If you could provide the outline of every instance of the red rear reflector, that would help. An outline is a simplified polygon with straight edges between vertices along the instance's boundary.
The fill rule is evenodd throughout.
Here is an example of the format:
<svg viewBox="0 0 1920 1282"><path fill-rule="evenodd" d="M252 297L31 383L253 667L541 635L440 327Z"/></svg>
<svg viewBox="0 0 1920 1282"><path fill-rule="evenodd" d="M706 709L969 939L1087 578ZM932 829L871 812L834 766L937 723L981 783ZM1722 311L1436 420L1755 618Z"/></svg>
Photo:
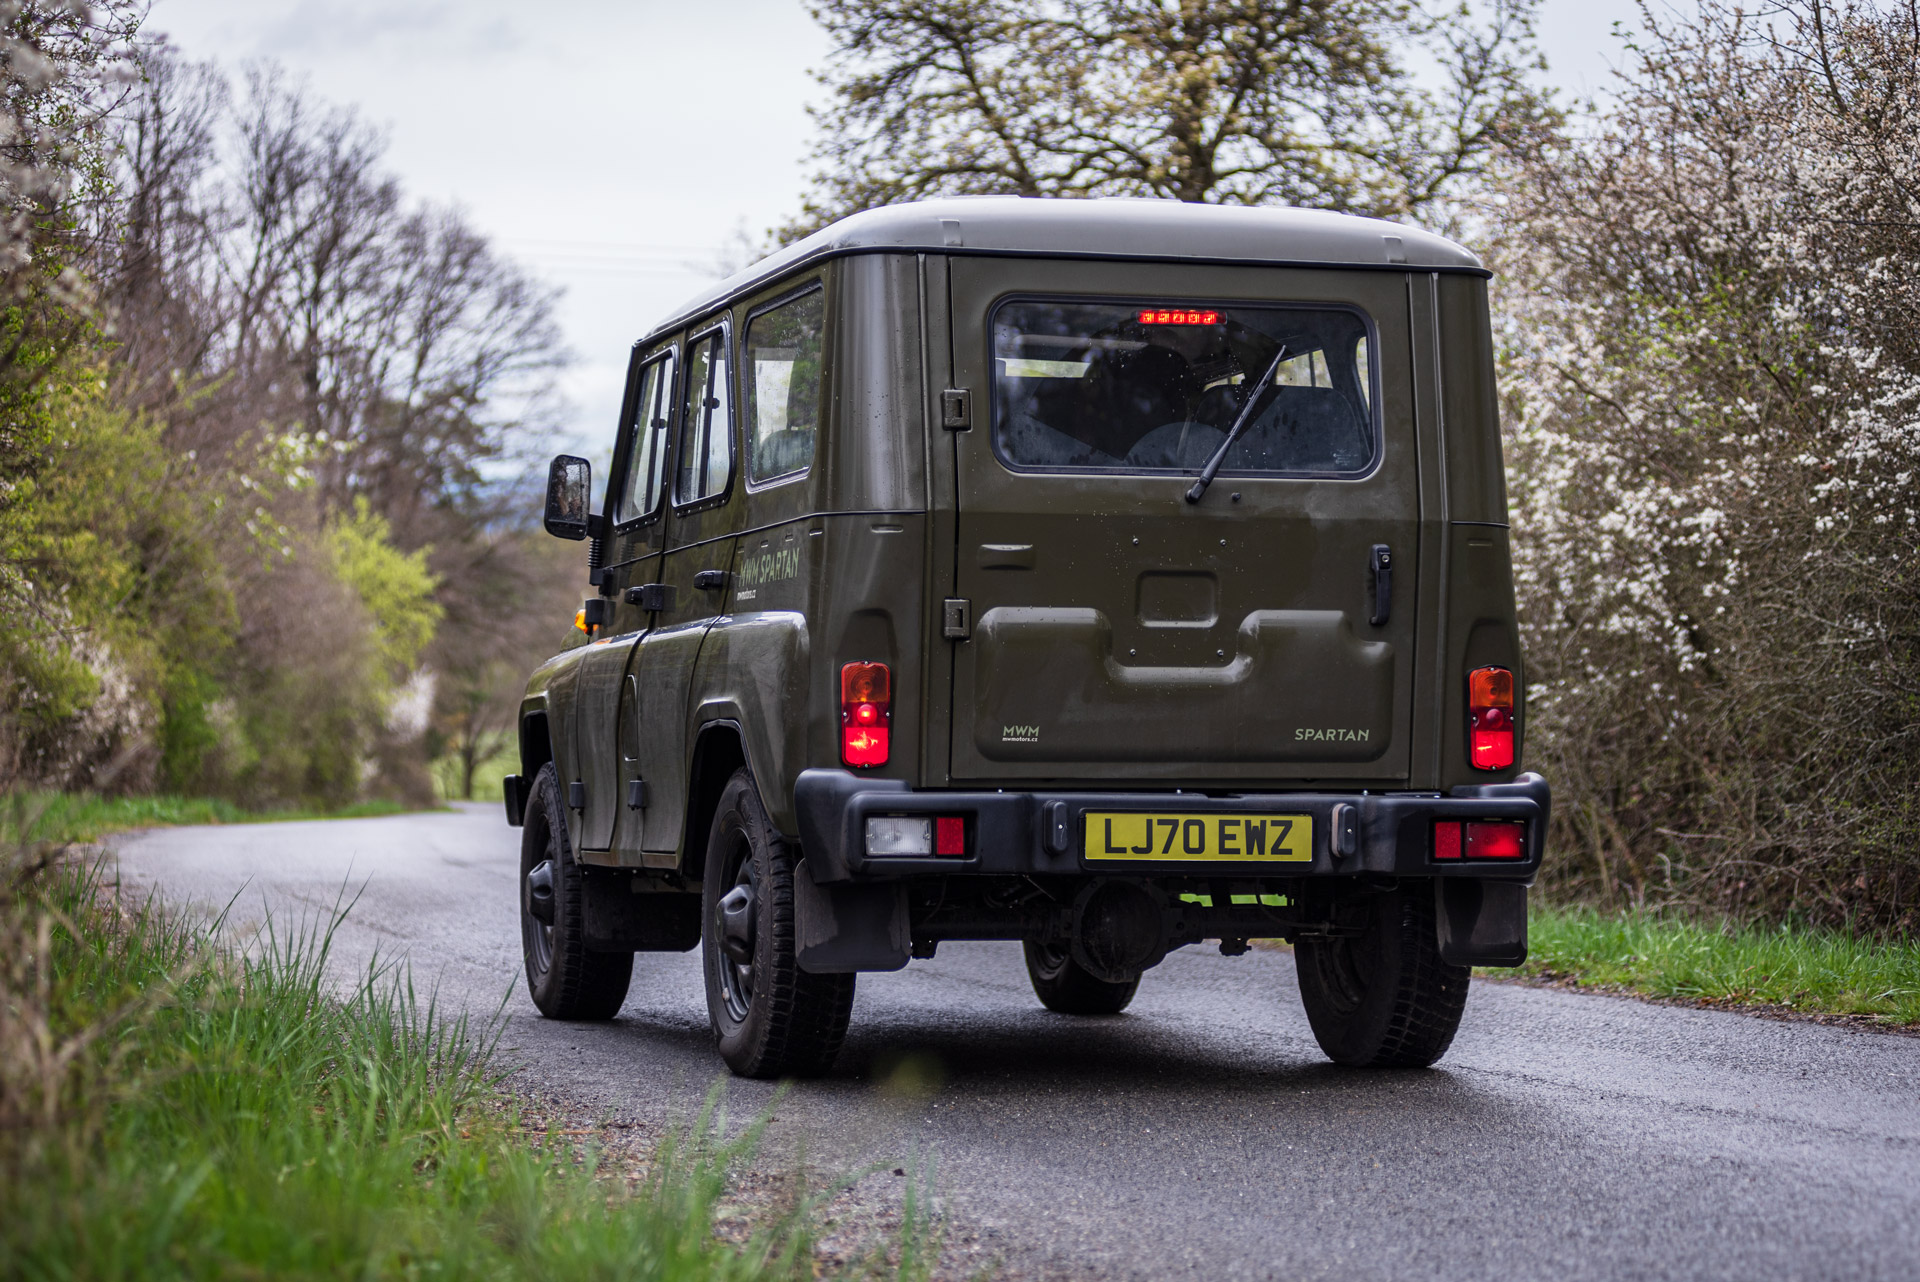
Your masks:
<svg viewBox="0 0 1920 1282"><path fill-rule="evenodd" d="M1523 859L1525 855L1524 825L1518 822L1485 821L1466 823L1466 857L1470 859Z"/></svg>
<svg viewBox="0 0 1920 1282"><path fill-rule="evenodd" d="M888 761L890 734L890 671L885 663L855 662L844 665L841 672L842 736L842 758L848 766L869 767L883 765Z"/></svg>
<svg viewBox="0 0 1920 1282"><path fill-rule="evenodd" d="M935 854L939 856L962 856L966 855L964 818L954 816L942 816L935 819Z"/></svg>
<svg viewBox="0 0 1920 1282"><path fill-rule="evenodd" d="M1469 674L1469 707L1470 761L1473 767L1488 770L1509 768L1514 762L1514 697L1512 672L1504 668L1488 667L1475 670Z"/></svg>
<svg viewBox="0 0 1920 1282"><path fill-rule="evenodd" d="M1220 319L1220 312L1211 310L1171 309L1143 308L1138 313L1138 322L1142 324L1163 325L1216 325Z"/></svg>
<svg viewBox="0 0 1920 1282"><path fill-rule="evenodd" d="M1435 823L1433 829L1433 857L1437 860L1459 860L1462 855L1462 844L1461 823L1450 821Z"/></svg>

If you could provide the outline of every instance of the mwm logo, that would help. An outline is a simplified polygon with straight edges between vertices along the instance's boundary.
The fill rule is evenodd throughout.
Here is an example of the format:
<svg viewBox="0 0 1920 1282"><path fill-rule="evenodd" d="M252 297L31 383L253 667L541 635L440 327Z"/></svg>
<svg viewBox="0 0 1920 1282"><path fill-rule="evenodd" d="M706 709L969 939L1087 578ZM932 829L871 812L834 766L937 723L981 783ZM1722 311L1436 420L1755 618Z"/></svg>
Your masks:
<svg viewBox="0 0 1920 1282"><path fill-rule="evenodd" d="M1037 743L1041 728L1036 725L1003 725L1002 743Z"/></svg>

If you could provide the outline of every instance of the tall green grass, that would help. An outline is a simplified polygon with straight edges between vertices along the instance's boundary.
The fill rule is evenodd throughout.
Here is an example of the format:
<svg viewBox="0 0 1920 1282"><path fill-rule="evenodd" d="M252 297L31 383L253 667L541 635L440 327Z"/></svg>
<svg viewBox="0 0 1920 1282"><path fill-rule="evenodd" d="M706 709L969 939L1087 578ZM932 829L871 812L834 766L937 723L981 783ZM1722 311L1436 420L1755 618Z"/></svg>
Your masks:
<svg viewBox="0 0 1920 1282"><path fill-rule="evenodd" d="M1646 912L1601 913L1592 909L1535 906L1529 915L1530 955L1522 974L1624 988L1658 997L1693 999L1733 1005L1754 1004L1788 1007L1807 1012L1873 1016L1902 1025L1920 1022L1920 940L1883 941L1830 930L1791 926L1766 928L1698 922Z"/></svg>
<svg viewBox="0 0 1920 1282"><path fill-rule="evenodd" d="M562 1136L530 1136L488 1072L489 1038L461 1018L450 1019L394 972L370 972L345 1000L322 983L331 929L269 934L243 956L219 951L202 932L146 905L117 904L87 868L68 862L28 884L13 872L6 942L12 945L0 1055L0 1277L27 1279L150 1278L761 1279L814 1277L806 1203L766 1220L742 1245L718 1241L714 1227L730 1170L758 1140L757 1125L722 1143L710 1106L656 1152L640 1185L599 1175L594 1154ZM922 1256L912 1222L889 1271L920 1271Z"/></svg>

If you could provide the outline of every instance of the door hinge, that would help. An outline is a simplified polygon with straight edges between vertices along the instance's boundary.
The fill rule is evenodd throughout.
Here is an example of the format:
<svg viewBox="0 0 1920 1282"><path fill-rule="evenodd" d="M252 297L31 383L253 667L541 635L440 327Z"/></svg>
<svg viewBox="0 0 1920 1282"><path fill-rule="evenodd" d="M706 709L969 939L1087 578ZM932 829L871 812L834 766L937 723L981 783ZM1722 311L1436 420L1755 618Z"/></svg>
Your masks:
<svg viewBox="0 0 1920 1282"><path fill-rule="evenodd" d="M649 805L649 791L646 782L639 778L629 780L627 802L629 810L643 810Z"/></svg>
<svg viewBox="0 0 1920 1282"><path fill-rule="evenodd" d="M971 404L970 391L966 389L946 389L941 394L941 415L942 427L947 430L968 430L971 426Z"/></svg>
<svg viewBox="0 0 1920 1282"><path fill-rule="evenodd" d="M693 580L694 587L699 590L725 590L728 585L730 576L729 571L722 569L706 569L696 573Z"/></svg>
<svg viewBox="0 0 1920 1282"><path fill-rule="evenodd" d="M971 604L968 598L948 598L943 601L942 636L949 640L965 640L971 637Z"/></svg>
<svg viewBox="0 0 1920 1282"><path fill-rule="evenodd" d="M639 607L644 613L670 612L674 605L674 589L670 584L652 583L630 587L625 592L625 602Z"/></svg>
<svg viewBox="0 0 1920 1282"><path fill-rule="evenodd" d="M586 802L586 789L583 781L575 780L568 784L568 806L574 810L584 810Z"/></svg>

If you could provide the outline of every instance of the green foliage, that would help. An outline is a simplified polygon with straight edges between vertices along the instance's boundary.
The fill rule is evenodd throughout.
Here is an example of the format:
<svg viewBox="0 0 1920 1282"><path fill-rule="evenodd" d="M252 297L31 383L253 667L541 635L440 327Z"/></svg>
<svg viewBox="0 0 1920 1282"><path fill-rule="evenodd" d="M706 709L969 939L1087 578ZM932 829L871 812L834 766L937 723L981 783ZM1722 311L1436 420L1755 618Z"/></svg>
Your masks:
<svg viewBox="0 0 1920 1282"><path fill-rule="evenodd" d="M0 724L0 777L10 762L32 774L59 776L112 758L150 733L161 717L166 672L177 665L200 670L226 653L235 621L233 600L215 545L216 505L189 463L165 448L161 425L112 404L99 366L69 364L39 383L31 402L39 427L39 462L15 490L0 527L0 715L14 726L10 753L4 724ZM77 740L70 727L85 717L95 726L91 741ZM177 752L188 752L192 742L183 736Z"/></svg>
<svg viewBox="0 0 1920 1282"><path fill-rule="evenodd" d="M0 1126L0 1274L10 1278L331 1277L750 1279L814 1277L806 1202L730 1244L714 1234L728 1173L759 1141L760 1123L725 1142L712 1106L651 1154L644 1171L609 1169L595 1150L551 1131L531 1130L493 1084L488 1036L440 1011L393 971L373 970L339 1000L323 975L331 936L327 929L268 934L243 957L217 953L206 936L153 908L113 903L90 872L67 865L35 903L11 905L50 925L38 1002L52 1045L75 1050L61 1072L45 1074L28 1043L3 1045L8 1126Z"/></svg>
<svg viewBox="0 0 1920 1282"><path fill-rule="evenodd" d="M379 656L389 673L397 677L408 674L432 640L445 609L433 598L439 579L428 569L429 547L405 553L393 546L391 524L373 511L366 497L357 497L351 512L338 517L328 530L329 544L338 578L358 595L371 621Z"/></svg>
<svg viewBox="0 0 1920 1282"><path fill-rule="evenodd" d="M1549 908L1536 905L1529 916L1530 957L1522 973L1591 985L1616 986L1647 995L1741 1005L1785 1006L1804 1012L1878 1016L1903 1026L1920 1022L1920 940L1876 941L1845 931L1794 925L1760 928L1727 922L1704 923L1648 911L1600 912L1590 908Z"/></svg>

